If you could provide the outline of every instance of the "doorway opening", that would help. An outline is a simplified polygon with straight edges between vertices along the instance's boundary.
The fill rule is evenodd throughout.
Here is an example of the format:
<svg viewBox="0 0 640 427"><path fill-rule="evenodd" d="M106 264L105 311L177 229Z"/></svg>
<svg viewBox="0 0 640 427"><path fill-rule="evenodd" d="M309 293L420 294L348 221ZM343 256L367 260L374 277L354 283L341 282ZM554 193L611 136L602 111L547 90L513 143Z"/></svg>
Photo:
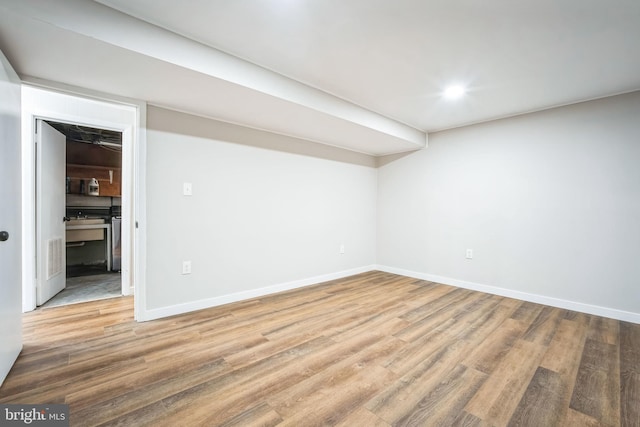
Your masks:
<svg viewBox="0 0 640 427"><path fill-rule="evenodd" d="M66 244L67 219L73 219L97 220L93 216L105 217L101 224L75 223L76 230L101 229L105 240L93 240L101 237L75 236L75 243L93 244L94 254L103 253L102 259L80 261L75 265L90 267L101 262L106 274L108 266L114 267L110 258L117 248L107 251L111 246L104 231L120 216L120 273L122 295L133 295L135 287L134 316L137 320L145 310L139 295L144 295L144 232L138 229L139 222L145 218L145 203L139 189L144 187L144 165L146 103L93 93L88 95L79 89L26 84L22 84L22 170L23 252L23 312L31 311L59 292L60 271L67 273ZM65 153L56 164L61 165L55 179L45 179L36 159L58 155L66 149L67 137L48 123L68 128L63 132L84 131L86 136L71 135L70 139L90 139L92 143L78 142L101 151L99 157L109 156L110 151L99 146L120 150L121 172L121 200L104 193L117 179L117 170L113 162L90 173L67 173ZM102 199L101 194L110 201L108 206L79 206L71 202L70 208L81 207L85 210L67 211L67 175L69 175L69 193L76 192L75 196L81 197L80 184L84 180L83 199ZM55 186L60 195L52 198L52 192L37 190L43 182L63 183ZM62 201L61 205L55 205L55 215L45 215L51 210L44 205L50 200ZM42 234L44 218L49 218L52 231L47 237ZM55 144L39 144L38 140L45 133L56 140ZM46 155L37 153L44 147L55 146L64 148L52 150ZM40 280L58 280L56 285L39 287ZM91 207L109 209L96 216L90 212ZM109 144L118 144L111 137L120 138L120 148ZM49 293L40 299L39 289ZM94 195L94 183L98 186L98 196ZM75 264L70 254L70 266ZM89 137L92 132L98 134ZM95 163L87 165L95 167Z"/></svg>
<svg viewBox="0 0 640 427"><path fill-rule="evenodd" d="M121 252L122 196L122 132L47 120L47 124L65 137L65 150L64 181L57 184L64 185L64 255L65 264L60 274L64 274L64 288L50 299L39 304L44 308L122 296ZM43 158L35 160L42 163L41 168L53 158ZM63 165L56 165L59 170Z"/></svg>

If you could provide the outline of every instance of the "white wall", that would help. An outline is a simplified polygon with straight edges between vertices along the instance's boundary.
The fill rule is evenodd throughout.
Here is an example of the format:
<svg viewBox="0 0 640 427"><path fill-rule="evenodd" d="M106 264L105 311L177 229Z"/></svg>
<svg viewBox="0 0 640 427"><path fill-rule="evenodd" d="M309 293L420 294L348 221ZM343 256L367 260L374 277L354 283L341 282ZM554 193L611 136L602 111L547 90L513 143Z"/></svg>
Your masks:
<svg viewBox="0 0 640 427"><path fill-rule="evenodd" d="M146 318L153 318L245 298L368 269L375 263L377 170L371 157L150 106L147 118L147 164L146 187L147 217ZM192 275L181 275L182 260L192 260ZM183 182L193 183L193 197L182 196ZM338 253L341 244L345 244L345 254Z"/></svg>
<svg viewBox="0 0 640 427"><path fill-rule="evenodd" d="M377 262L390 270L512 296L640 322L640 92L636 92L517 117L431 134L428 148L388 163L379 169ZM464 259L467 247L474 250L473 260Z"/></svg>

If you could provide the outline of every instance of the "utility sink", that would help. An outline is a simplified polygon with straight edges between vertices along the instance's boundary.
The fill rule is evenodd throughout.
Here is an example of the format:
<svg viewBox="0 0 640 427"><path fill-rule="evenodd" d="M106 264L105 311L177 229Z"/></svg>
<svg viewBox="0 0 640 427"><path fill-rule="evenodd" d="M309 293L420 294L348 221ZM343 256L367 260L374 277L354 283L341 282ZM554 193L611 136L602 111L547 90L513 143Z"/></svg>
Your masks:
<svg viewBox="0 0 640 427"><path fill-rule="evenodd" d="M75 242L96 241L105 239L105 227L104 229L105 220L101 218L72 218L66 222L66 242L70 243ZM82 226L81 230L73 228Z"/></svg>
<svg viewBox="0 0 640 427"><path fill-rule="evenodd" d="M67 222L67 226L85 225L104 224L105 220L101 218L73 218L68 221Z"/></svg>

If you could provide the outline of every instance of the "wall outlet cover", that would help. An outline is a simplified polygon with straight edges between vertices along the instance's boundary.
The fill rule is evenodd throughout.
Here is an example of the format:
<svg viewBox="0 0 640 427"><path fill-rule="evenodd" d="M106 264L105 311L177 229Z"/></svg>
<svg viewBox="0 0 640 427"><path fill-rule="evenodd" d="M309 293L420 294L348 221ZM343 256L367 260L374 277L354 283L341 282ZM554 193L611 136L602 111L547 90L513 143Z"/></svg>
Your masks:
<svg viewBox="0 0 640 427"><path fill-rule="evenodd" d="M191 261L183 261L182 266L182 274L184 275L191 274Z"/></svg>

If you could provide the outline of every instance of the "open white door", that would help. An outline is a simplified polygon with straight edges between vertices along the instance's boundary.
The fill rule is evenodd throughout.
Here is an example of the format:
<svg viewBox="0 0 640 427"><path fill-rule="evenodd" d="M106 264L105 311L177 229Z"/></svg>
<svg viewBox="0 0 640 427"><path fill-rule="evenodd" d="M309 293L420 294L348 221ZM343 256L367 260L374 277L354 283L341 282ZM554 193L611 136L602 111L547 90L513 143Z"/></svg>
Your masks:
<svg viewBox="0 0 640 427"><path fill-rule="evenodd" d="M38 119L36 123L36 147L37 178L36 182L37 212L36 238L37 244L37 305L43 304L65 288L66 274L65 225L65 191L66 137L42 120Z"/></svg>
<svg viewBox="0 0 640 427"><path fill-rule="evenodd" d="M0 54L0 219L0 386L22 349L22 293L21 260L22 256L21 207L21 137L20 133L21 109L21 95L20 80L1 51Z"/></svg>

